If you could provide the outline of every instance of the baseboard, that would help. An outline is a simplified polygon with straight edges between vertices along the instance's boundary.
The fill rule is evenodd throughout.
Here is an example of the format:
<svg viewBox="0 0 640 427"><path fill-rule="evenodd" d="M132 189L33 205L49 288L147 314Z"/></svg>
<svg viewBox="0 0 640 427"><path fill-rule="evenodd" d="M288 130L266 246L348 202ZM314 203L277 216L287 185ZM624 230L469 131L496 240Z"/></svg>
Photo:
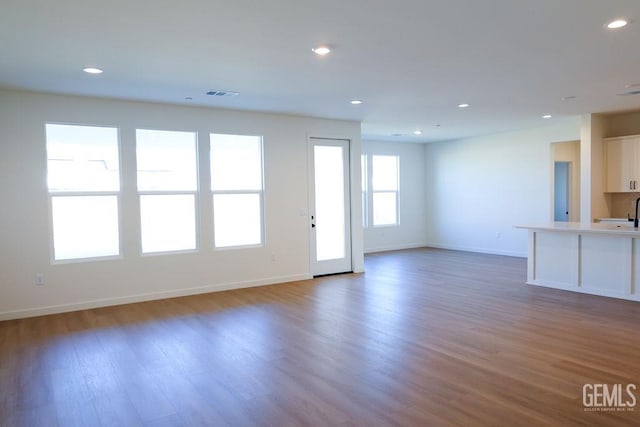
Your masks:
<svg viewBox="0 0 640 427"><path fill-rule="evenodd" d="M148 301L177 297L209 293L235 289L239 289L297 281L312 279L312 275L308 274L295 275L285 276L249 281L219 284L175 290L164 291L132 295L128 296L92 300L73 303L26 309L0 312L0 321L47 315L81 310Z"/></svg>
<svg viewBox="0 0 640 427"><path fill-rule="evenodd" d="M504 251L484 248L472 247L461 246L455 245L446 245L440 244L428 243L423 246L430 247L439 249L454 250L459 251L481 253L514 257L521 258L527 258L527 252L509 251Z"/></svg>
<svg viewBox="0 0 640 427"><path fill-rule="evenodd" d="M413 244L408 244L388 246L383 247L369 248L365 248L364 251L365 254L372 253L391 251L408 249L412 249L421 248L429 246L427 243L415 243Z"/></svg>

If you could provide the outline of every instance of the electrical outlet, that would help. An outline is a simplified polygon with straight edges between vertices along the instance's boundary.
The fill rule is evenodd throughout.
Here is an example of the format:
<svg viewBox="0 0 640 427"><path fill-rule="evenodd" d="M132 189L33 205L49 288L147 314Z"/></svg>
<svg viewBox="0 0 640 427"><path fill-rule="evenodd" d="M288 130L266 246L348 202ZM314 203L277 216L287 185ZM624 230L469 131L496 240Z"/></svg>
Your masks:
<svg viewBox="0 0 640 427"><path fill-rule="evenodd" d="M497 239L501 239L501 234L500 232L496 232L496 237Z"/></svg>
<svg viewBox="0 0 640 427"><path fill-rule="evenodd" d="M272 253L270 258L272 263L275 263L276 261L276 257L275 253Z"/></svg>
<svg viewBox="0 0 640 427"><path fill-rule="evenodd" d="M45 282L44 281L44 275L40 273L37 273L35 279L35 284L38 286L44 286Z"/></svg>

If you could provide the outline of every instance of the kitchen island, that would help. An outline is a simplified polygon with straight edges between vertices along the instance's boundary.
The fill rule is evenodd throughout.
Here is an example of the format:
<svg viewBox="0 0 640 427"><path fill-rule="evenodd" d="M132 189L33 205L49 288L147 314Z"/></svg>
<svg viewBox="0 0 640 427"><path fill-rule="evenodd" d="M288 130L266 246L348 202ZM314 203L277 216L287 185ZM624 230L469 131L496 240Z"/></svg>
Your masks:
<svg viewBox="0 0 640 427"><path fill-rule="evenodd" d="M640 301L640 232L628 224L556 222L544 225L516 226L529 232L527 284L605 296Z"/></svg>

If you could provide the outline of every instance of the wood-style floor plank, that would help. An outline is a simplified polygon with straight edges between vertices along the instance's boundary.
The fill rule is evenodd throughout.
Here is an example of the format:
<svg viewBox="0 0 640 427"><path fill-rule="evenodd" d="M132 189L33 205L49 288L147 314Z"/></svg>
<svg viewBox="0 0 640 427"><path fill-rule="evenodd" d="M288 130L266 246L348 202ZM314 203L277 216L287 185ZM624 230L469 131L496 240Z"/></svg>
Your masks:
<svg viewBox="0 0 640 427"><path fill-rule="evenodd" d="M610 413L583 411L582 388L585 383L637 384L640 405L640 303L526 286L526 259L430 249L420 249L367 255L367 273L324 277L307 281L67 313L43 317L0 322L0 426L256 426L351 426L590 425L625 426L640 425L640 410Z"/></svg>

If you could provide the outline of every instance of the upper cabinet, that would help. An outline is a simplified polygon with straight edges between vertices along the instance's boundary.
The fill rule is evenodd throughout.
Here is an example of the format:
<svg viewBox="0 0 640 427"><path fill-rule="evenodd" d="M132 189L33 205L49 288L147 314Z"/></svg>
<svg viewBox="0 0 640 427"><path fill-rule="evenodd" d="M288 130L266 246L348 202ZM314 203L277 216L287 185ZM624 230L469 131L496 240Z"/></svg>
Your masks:
<svg viewBox="0 0 640 427"><path fill-rule="evenodd" d="M605 173L606 181L605 186L606 192L640 192L640 135L628 136L604 139L605 161Z"/></svg>

